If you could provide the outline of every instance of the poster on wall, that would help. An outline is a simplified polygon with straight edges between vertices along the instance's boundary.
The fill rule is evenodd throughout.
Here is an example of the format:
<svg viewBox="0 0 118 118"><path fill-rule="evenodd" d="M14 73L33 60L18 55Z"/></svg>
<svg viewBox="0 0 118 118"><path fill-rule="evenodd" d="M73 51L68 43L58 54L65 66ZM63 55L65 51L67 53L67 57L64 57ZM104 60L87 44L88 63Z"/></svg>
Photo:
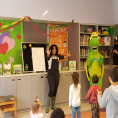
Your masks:
<svg viewBox="0 0 118 118"><path fill-rule="evenodd" d="M17 26L11 27L10 28L10 29L5 30L7 31L1 32L0 33L0 63L3 64L5 62L10 62L11 64L11 68L12 70L12 66L15 64L22 64L22 55L21 46L21 42L23 42L23 26L22 21L21 23L16 25ZM14 22L15 21L5 20L0 20L0 26L3 26L8 25Z"/></svg>
<svg viewBox="0 0 118 118"><path fill-rule="evenodd" d="M44 50L43 46L42 48L40 47L41 48L35 47L30 48L32 49L32 56L33 66L33 70L34 72L41 71L46 71L45 66L45 61Z"/></svg>
<svg viewBox="0 0 118 118"><path fill-rule="evenodd" d="M49 29L47 30L49 35L53 35L51 36L56 35L57 35L63 32L65 32L59 36L53 37L47 37L47 41L50 45L55 44L57 45L59 50L58 49L58 54L63 55L67 55L68 51L68 33L67 29L66 31L67 27L63 27L63 29L60 25L60 28L56 29ZM57 25L48 25L48 27L52 27L53 28L57 27ZM58 62L61 63L62 66L62 60L61 60ZM67 60L69 59L65 59L63 60Z"/></svg>

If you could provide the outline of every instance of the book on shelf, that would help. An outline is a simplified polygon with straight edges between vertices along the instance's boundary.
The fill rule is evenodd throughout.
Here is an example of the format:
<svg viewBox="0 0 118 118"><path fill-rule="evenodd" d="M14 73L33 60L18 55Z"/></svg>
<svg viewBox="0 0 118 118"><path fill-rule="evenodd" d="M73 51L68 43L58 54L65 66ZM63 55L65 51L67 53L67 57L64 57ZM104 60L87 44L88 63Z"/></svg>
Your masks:
<svg viewBox="0 0 118 118"><path fill-rule="evenodd" d="M2 64L0 64L0 75L2 75Z"/></svg>
<svg viewBox="0 0 118 118"><path fill-rule="evenodd" d="M62 60L62 71L64 71L68 70L68 60Z"/></svg>
<svg viewBox="0 0 118 118"><path fill-rule="evenodd" d="M80 35L80 45L89 45L88 39L89 37L89 35Z"/></svg>
<svg viewBox="0 0 118 118"><path fill-rule="evenodd" d="M80 60L81 69L80 67L81 70L86 70L86 60Z"/></svg>
<svg viewBox="0 0 118 118"><path fill-rule="evenodd" d="M87 49L86 47L82 47L81 49L80 47L80 56L83 57L87 57L90 52L89 46Z"/></svg>
<svg viewBox="0 0 118 118"><path fill-rule="evenodd" d="M22 64L17 64L13 65L13 74L21 74L22 72Z"/></svg>
<svg viewBox="0 0 118 118"><path fill-rule="evenodd" d="M3 75L7 75L11 74L11 63L7 62L6 62L4 63L3 64Z"/></svg>
<svg viewBox="0 0 118 118"><path fill-rule="evenodd" d="M59 71L61 71L61 63L59 63Z"/></svg>
<svg viewBox="0 0 118 118"><path fill-rule="evenodd" d="M71 71L76 70L76 61L69 61L69 70Z"/></svg>

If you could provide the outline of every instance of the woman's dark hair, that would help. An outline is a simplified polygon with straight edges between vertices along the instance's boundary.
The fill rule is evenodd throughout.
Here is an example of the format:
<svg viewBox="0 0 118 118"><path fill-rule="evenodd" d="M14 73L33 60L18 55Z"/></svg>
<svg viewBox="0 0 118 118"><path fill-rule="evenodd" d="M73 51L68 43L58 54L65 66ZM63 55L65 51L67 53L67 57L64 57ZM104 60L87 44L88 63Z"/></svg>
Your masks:
<svg viewBox="0 0 118 118"><path fill-rule="evenodd" d="M52 57L52 51L54 46L56 49L56 54L55 55L59 54L58 53L58 49L57 45L54 44L50 46L49 50L51 50L50 56L51 55Z"/></svg>
<svg viewBox="0 0 118 118"><path fill-rule="evenodd" d="M114 65L110 67L109 72L109 76L110 76L112 81L114 82L118 82L118 66L116 65Z"/></svg>
<svg viewBox="0 0 118 118"><path fill-rule="evenodd" d="M79 82L79 74L76 72L74 72L72 76L73 81L76 88L77 88L77 86Z"/></svg>
<svg viewBox="0 0 118 118"><path fill-rule="evenodd" d="M65 118L65 116L64 111L60 108L56 108L51 114L50 118Z"/></svg>
<svg viewBox="0 0 118 118"><path fill-rule="evenodd" d="M93 84L97 84L99 79L99 78L95 73L92 78L92 80Z"/></svg>

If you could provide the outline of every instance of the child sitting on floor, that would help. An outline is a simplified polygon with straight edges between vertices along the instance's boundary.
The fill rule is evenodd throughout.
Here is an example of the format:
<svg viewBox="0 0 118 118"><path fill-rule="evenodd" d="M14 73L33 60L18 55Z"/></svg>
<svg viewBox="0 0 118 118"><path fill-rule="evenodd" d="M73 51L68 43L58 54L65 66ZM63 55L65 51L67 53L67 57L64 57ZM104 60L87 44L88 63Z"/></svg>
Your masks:
<svg viewBox="0 0 118 118"><path fill-rule="evenodd" d="M30 118L42 118L43 114L41 113L39 113L41 109L41 103L38 99L38 96L36 96L36 100L34 100L33 104L32 102L32 107L30 113Z"/></svg>

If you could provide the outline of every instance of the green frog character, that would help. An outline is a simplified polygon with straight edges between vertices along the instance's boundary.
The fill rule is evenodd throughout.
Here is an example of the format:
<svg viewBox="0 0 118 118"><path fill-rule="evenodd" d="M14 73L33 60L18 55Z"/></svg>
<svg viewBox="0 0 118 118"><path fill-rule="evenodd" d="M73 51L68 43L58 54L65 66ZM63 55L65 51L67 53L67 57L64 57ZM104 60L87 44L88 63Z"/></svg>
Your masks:
<svg viewBox="0 0 118 118"><path fill-rule="evenodd" d="M98 48L100 40L100 38L96 32L93 32L89 38L90 52L87 58L86 69L86 73L87 77L90 82L90 87L93 83L92 82L92 77L95 73L99 78L98 85L101 89L102 87L102 79L104 71L103 56L99 53L98 52Z"/></svg>

